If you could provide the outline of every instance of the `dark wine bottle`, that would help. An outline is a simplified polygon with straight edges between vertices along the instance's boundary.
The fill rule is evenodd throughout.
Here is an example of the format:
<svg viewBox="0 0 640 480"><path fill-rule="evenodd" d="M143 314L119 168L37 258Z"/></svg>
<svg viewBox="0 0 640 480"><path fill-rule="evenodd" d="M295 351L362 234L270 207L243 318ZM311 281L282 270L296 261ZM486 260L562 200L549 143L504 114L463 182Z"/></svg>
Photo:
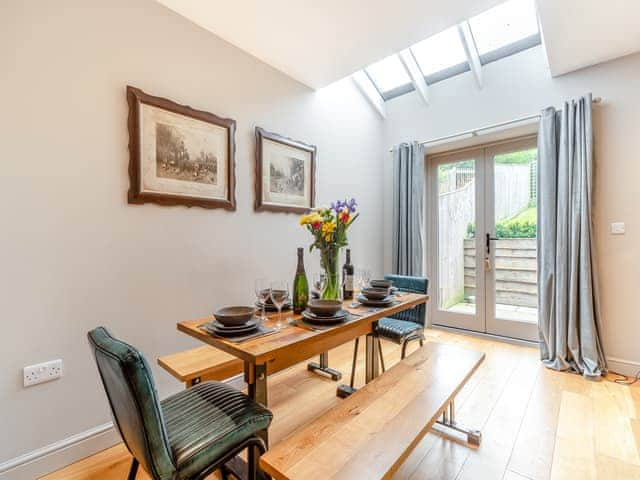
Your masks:
<svg viewBox="0 0 640 480"><path fill-rule="evenodd" d="M343 266L343 277L344 281L343 286L343 297L345 300L349 299L353 299L354 293L354 268L351 261L350 249L346 249L346 262Z"/></svg>
<svg viewBox="0 0 640 480"><path fill-rule="evenodd" d="M297 248L297 267L293 285L293 303L294 313L301 313L306 308L309 296L309 288L303 261L303 248Z"/></svg>

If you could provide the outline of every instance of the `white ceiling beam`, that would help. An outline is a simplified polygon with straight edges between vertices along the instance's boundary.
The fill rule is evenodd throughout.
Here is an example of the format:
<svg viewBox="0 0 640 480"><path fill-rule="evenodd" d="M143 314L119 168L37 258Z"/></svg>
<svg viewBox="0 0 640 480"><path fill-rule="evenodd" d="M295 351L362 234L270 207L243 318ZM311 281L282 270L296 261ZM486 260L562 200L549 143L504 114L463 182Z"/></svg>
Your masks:
<svg viewBox="0 0 640 480"><path fill-rule="evenodd" d="M483 84L482 73L482 67L476 45L468 21L466 21L457 25L459 35L461 40L472 72L476 81L478 88L482 88Z"/></svg>
<svg viewBox="0 0 640 480"><path fill-rule="evenodd" d="M415 88L419 93L422 99L427 106L429 102L428 97L428 86L420 69L410 49L406 49L399 52L398 56L410 77Z"/></svg>
<svg viewBox="0 0 640 480"><path fill-rule="evenodd" d="M354 82L363 95L380 115L382 118L386 118L386 109L384 100L370 79L362 69L351 76Z"/></svg>

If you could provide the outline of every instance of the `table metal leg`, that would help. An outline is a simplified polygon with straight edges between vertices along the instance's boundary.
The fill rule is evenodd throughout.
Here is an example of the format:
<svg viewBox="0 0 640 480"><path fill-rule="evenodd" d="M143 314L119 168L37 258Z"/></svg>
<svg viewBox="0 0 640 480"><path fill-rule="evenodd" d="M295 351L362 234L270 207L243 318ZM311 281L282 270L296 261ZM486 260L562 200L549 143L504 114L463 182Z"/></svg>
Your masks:
<svg viewBox="0 0 640 480"><path fill-rule="evenodd" d="M267 374L266 368L266 364L261 364L257 365L245 363L245 369L250 367L253 371L253 375L249 375L248 378L252 378L253 381L248 382L248 395L250 398L266 407L268 406ZM266 429L257 433L264 441L268 449L268 433Z"/></svg>
<svg viewBox="0 0 640 480"><path fill-rule="evenodd" d="M320 354L319 362L312 362L308 363L307 367L309 371L322 374L328 376L334 381L339 381L342 377L342 373L328 366L328 352L324 352Z"/></svg>
<svg viewBox="0 0 640 480"><path fill-rule="evenodd" d="M479 446L482 438L482 433L478 430L465 428L456 423L455 416L455 404L453 398L450 403L443 412L442 419L437 421L433 428L436 431L446 436L457 438L464 436L467 443L475 447Z"/></svg>

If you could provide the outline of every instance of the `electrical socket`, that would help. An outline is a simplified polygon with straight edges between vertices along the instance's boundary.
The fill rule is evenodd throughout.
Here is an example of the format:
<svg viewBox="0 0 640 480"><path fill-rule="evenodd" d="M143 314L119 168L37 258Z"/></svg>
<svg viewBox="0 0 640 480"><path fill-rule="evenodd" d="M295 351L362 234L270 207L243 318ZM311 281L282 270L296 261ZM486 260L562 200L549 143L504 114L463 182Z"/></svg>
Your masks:
<svg viewBox="0 0 640 480"><path fill-rule="evenodd" d="M27 387L57 379L63 376L63 363L62 359L58 359L42 363L28 366L23 368L23 383L24 387Z"/></svg>

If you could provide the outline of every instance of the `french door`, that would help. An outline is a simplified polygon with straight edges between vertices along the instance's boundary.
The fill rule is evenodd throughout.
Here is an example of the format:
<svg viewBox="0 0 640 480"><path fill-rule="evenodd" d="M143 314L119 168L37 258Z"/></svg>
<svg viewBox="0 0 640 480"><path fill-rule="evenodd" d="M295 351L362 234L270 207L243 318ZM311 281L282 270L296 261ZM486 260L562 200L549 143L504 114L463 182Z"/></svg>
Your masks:
<svg viewBox="0 0 640 480"><path fill-rule="evenodd" d="M432 283L431 319L434 324L532 341L537 341L537 253L536 249L537 219L536 179L537 159L536 140L534 136L428 157L429 208L428 229L429 249L428 270Z"/></svg>

